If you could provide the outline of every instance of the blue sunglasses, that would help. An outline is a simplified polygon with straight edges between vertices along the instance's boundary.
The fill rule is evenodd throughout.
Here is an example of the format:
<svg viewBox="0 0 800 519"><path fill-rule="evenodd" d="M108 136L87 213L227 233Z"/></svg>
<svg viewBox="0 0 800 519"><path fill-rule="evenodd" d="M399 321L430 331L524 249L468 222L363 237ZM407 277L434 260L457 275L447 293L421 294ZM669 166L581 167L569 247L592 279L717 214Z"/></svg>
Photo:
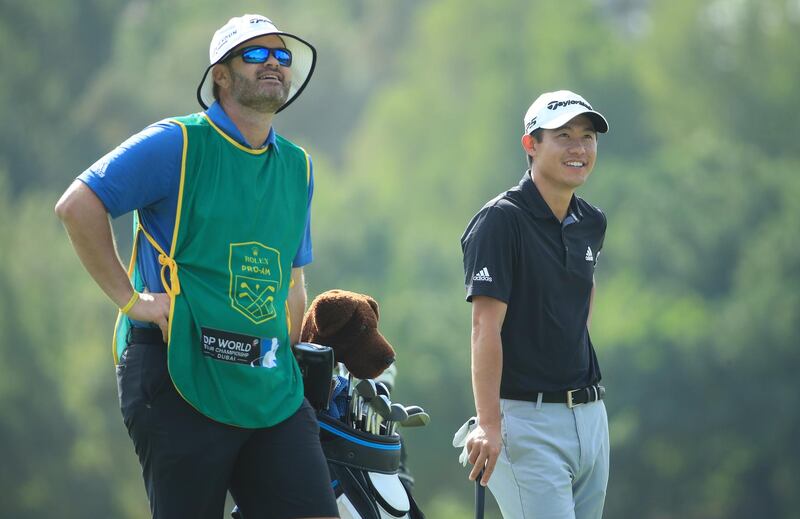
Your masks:
<svg viewBox="0 0 800 519"><path fill-rule="evenodd" d="M292 62L292 52L285 48L271 48L260 46L249 46L241 49L231 54L228 59L241 55L244 62L249 63L255 63L259 64L267 61L272 54L275 58L282 67L290 67Z"/></svg>

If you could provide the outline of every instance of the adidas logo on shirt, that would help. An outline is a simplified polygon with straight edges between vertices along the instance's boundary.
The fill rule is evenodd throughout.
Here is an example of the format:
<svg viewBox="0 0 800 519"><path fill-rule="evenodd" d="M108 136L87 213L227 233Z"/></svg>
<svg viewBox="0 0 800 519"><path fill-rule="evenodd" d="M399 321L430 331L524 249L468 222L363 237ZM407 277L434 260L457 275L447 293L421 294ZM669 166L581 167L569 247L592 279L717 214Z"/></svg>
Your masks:
<svg viewBox="0 0 800 519"><path fill-rule="evenodd" d="M474 281L481 281L492 282L492 278L489 273L488 269L485 267L482 269L472 277L473 282Z"/></svg>
<svg viewBox="0 0 800 519"><path fill-rule="evenodd" d="M594 261L594 257L591 248L587 246L587 252L586 250L585 260L588 261Z"/></svg>

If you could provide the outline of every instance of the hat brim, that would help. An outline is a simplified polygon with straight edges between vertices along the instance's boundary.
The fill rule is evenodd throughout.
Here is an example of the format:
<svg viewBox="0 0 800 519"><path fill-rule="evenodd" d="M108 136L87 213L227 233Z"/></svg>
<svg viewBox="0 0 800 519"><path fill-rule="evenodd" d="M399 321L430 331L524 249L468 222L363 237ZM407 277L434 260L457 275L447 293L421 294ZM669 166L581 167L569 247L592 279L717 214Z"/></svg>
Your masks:
<svg viewBox="0 0 800 519"><path fill-rule="evenodd" d="M580 115L587 115L592 121L595 131L599 133L606 133L609 128L608 123L604 116L598 112L591 110L577 109L573 111L565 111L557 117L556 117L537 128L550 129L554 129L562 127L574 118Z"/></svg>
<svg viewBox="0 0 800 519"><path fill-rule="evenodd" d="M255 38L270 34L282 37L287 48L292 54L292 84L286 101L276 112L280 112L288 106L300 95L307 85L314 71L316 63L316 50L311 44L296 36L285 32L267 32L256 35L237 45L238 46ZM228 53L215 62L208 66L203 75L197 90L197 100L204 110L214 103L213 89L214 81L209 73L212 68L227 58Z"/></svg>

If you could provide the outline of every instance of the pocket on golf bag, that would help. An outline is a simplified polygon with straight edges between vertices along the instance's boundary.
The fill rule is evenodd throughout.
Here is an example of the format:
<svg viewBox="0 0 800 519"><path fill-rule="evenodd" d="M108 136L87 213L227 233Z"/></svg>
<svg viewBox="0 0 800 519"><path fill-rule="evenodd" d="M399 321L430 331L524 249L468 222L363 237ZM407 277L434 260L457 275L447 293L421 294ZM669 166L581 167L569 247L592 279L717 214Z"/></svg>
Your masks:
<svg viewBox="0 0 800 519"><path fill-rule="evenodd" d="M321 445L329 465L332 484L342 518L365 519L403 518L418 519L425 519L407 488L397 476L401 457L400 437L396 435L390 436L375 435L351 428L339 421L331 419L323 415L319 415Z"/></svg>
<svg viewBox="0 0 800 519"><path fill-rule="evenodd" d="M400 465L401 453L400 437L396 435L391 436L375 435L352 428L341 422L322 415L318 415L320 430L320 441L327 460L333 463L361 470L386 474L396 474Z"/></svg>
<svg viewBox="0 0 800 519"><path fill-rule="evenodd" d="M368 472L340 465L329 463L330 474L341 519L425 519L424 515L419 508L408 489L399 479L396 475L388 475Z"/></svg>

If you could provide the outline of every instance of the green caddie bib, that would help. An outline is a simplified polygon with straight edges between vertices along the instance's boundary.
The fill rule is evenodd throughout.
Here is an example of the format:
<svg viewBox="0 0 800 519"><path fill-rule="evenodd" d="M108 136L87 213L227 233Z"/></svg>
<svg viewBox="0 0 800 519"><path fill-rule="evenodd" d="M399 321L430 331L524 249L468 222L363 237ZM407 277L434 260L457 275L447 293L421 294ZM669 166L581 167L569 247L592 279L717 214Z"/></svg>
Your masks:
<svg viewBox="0 0 800 519"><path fill-rule="evenodd" d="M200 412L219 422L247 428L269 427L286 419L298 410L303 398L302 379L290 345L287 301L293 259L304 234L308 198L309 160L305 151L277 135L275 146L256 150L244 147L222 131L202 113L171 120L182 128L184 145L176 222L170 251L167 255L146 232L147 239L161 252L162 279L172 302L168 346L168 367L171 378L180 395ZM118 319L117 343L122 337L127 319ZM139 279L135 267L130 269L132 281Z"/></svg>

